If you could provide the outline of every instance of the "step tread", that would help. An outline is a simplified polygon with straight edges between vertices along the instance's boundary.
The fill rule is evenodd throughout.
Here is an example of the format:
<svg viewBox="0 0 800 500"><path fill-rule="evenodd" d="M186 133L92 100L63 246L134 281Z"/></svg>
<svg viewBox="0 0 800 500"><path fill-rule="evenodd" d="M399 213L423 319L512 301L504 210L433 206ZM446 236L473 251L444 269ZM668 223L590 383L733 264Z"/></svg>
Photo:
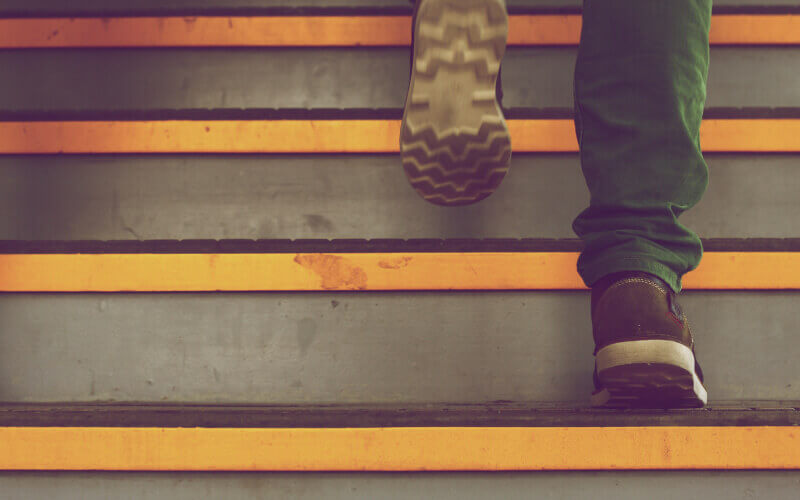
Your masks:
<svg viewBox="0 0 800 500"><path fill-rule="evenodd" d="M83 1L72 3L70 7L54 2L52 6L31 6L29 1L11 0L0 6L0 15L7 18L26 17L157 16L311 16L372 15L410 15L412 10L405 0L398 0L393 4L387 2L382 5L376 0L356 6L345 1L331 2L326 5L296 2L286 2L285 6L277 2L226 2L196 2L188 7L184 2L141 1L135 7L129 2L108 2L100 3ZM800 6L783 3L758 2L754 0L751 4L716 4L713 9L715 14L790 14L800 12ZM509 2L508 10L511 15L536 14L581 14L582 8L578 5L548 4L528 5Z"/></svg>
<svg viewBox="0 0 800 500"><path fill-rule="evenodd" d="M103 254L108 253L123 254L144 253L167 254L248 253L415 253L508 252L577 252L582 250L583 244L579 239L549 239L545 238L505 239L466 239L288 239L268 239L256 240L244 239L152 240L118 240L110 241L88 240L0 240L0 254ZM705 251L714 252L800 252L800 238L753 238L731 239L703 239Z"/></svg>
<svg viewBox="0 0 800 500"><path fill-rule="evenodd" d="M193 16L188 23L178 15L129 18L122 16L101 18L89 16L83 18L3 19L4 29L0 31L0 47L29 49L67 47L304 47L409 46L408 13L385 11L368 15L342 12L335 16L331 10L315 15L306 11L290 11L277 15ZM718 11L712 20L710 44L715 45L796 45L800 42L795 29L800 20L785 12L768 11L755 14L739 10L720 15ZM519 46L576 46L580 37L581 21L579 12L551 11L513 15L509 44ZM467 25L466 18L457 16L443 24L426 24L418 35L420 42L433 35L440 49L443 35L458 27ZM475 68L479 74L496 74L499 60L478 57ZM505 47L505 28L498 31L486 25L481 47L492 40ZM432 51L431 68L437 68L461 51ZM428 68L427 57L417 62L420 68ZM473 57L483 52L474 48L465 54ZM233 24L231 17L247 21Z"/></svg>
<svg viewBox="0 0 800 500"><path fill-rule="evenodd" d="M491 251L449 252L342 252L296 251L290 253L238 252L168 253L22 254L0 254L0 266L6 270L0 283L3 292L236 292L287 291L348 292L463 290L585 290L585 286L575 270L579 252L555 251L537 253L528 251L506 252ZM739 251L735 252L707 252L699 268L685 277L684 288L710 290L800 290L800 252L773 252Z"/></svg>
<svg viewBox="0 0 800 500"><path fill-rule="evenodd" d="M250 121L141 121L77 122L0 122L0 154L162 154L166 153L271 154L344 153L389 154L399 152L400 122L395 120L328 120L310 121L254 120ZM795 138L800 132L800 119L723 119L704 121L700 131L705 153L798 153L800 148ZM578 146L572 120L508 120L508 127L516 152L531 153L578 153Z"/></svg>
<svg viewBox="0 0 800 500"><path fill-rule="evenodd" d="M288 120L400 120L404 111L400 108L288 108L205 108L118 110L90 109L81 110L67 109L25 110L0 110L0 122L29 122L52 121L66 122L79 121L164 121L263 120L273 121ZM705 110L703 119L800 119L800 107L784 106L780 107L712 107ZM573 119L574 112L572 108L550 107L541 108L531 107L515 107L504 109L505 118L512 120L542 120Z"/></svg>
<svg viewBox="0 0 800 500"><path fill-rule="evenodd" d="M242 428L356 428L389 427L636 427L685 426L800 426L800 401L763 401L743 402L715 403L704 409L686 410L607 410L563 404L496 402L481 404L462 404L295 405L89 404L0 404L0 427L167 427Z"/></svg>

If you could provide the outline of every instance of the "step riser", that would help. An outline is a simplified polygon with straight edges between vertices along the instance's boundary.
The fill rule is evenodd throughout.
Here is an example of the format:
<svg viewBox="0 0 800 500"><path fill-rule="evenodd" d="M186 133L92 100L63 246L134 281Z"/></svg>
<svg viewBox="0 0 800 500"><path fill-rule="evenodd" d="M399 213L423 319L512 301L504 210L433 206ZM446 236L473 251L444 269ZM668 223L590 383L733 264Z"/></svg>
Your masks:
<svg viewBox="0 0 800 500"><path fill-rule="evenodd" d="M451 211L421 202L405 178L397 156L300 157L116 157L0 157L0 232L0 239L73 239L322 238L574 238L570 223L589 203L577 156L516 156L506 181L495 195L478 205ZM709 190L700 204L681 219L705 238L770 237L778 239L800 235L800 169L794 156L709 156L711 179Z"/></svg>
<svg viewBox="0 0 800 500"><path fill-rule="evenodd" d="M0 111L69 110L119 110L215 108L402 108L407 91L409 58L407 49L317 49L247 50L226 49L85 50L0 51L0 66L9 68L0 81ZM707 106L713 107L800 107L800 88L796 83L796 68L800 67L800 48L738 48L714 47L712 53ZM572 48L512 48L503 62L504 107L571 108L573 104L572 85L576 51ZM64 75L54 86L50 75Z"/></svg>
<svg viewBox="0 0 800 500"><path fill-rule="evenodd" d="M210 500L235 498L244 500L281 499L315 500L321 498L334 500L435 498L445 500L460 500L466 498L502 498L510 500L560 498L610 500L637 500L644 497L654 500L671 500L675 498L704 498L712 500L747 498L767 498L777 500L795 500L800 486L800 472L765 471L761 472L741 471L737 472L596 472L429 474L422 475L404 474L243 474L221 473L210 474L36 473L0 473L0 489L13 498L80 500L97 500L111 498L146 498L156 500L194 500L202 497Z"/></svg>
<svg viewBox="0 0 800 500"><path fill-rule="evenodd" d="M587 293L305 294L156 295L2 295L0 302L3 334L0 338L0 401L166 401L278 403L381 402L571 401L586 404L591 391L592 347ZM698 354L706 374L711 401L774 399L800 399L800 378L794 364L800 353L795 334L797 293L687 293L683 301L697 338Z"/></svg>

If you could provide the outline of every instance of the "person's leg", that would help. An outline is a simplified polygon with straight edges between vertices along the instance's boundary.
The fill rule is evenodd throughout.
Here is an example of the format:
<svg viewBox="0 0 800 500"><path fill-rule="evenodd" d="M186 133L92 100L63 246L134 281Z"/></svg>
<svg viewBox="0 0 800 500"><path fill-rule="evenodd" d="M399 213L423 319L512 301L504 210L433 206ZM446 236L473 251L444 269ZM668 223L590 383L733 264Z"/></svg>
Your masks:
<svg viewBox="0 0 800 500"><path fill-rule="evenodd" d="M581 148L581 162L591 197L590 207L578 216L572 227L586 244L577 267L585 283L592 288L592 317L596 359L594 404L629 407L646 406L672 407L701 406L707 401L702 374L694 354L694 344L689 324L677 301L683 275L697 266L703 254L700 238L677 220L679 215L697 203L706 189L709 174L698 141L705 100L709 54L710 0L584 0L584 23L575 75L576 128Z"/></svg>
<svg viewBox="0 0 800 500"><path fill-rule="evenodd" d="M579 272L589 287L604 276L619 271L645 271L662 279L676 291L680 291L682 275L698 266L702 255L702 245L698 236L678 222L678 216L698 202L707 187L708 171L700 149L699 134L706 94L706 82L709 60L709 31L712 0L584 0L583 29L575 75L576 122L581 149L582 168L591 194L591 204L574 222L574 231L586 244L579 262Z"/></svg>
<svg viewBox="0 0 800 500"><path fill-rule="evenodd" d="M511 153L510 135L500 106L499 79L500 63L505 51L508 23L504 0L421 0L415 4L411 78L403 117L400 146L402 164L412 187L428 202L446 206L467 205L484 199L496 190L508 170Z"/></svg>

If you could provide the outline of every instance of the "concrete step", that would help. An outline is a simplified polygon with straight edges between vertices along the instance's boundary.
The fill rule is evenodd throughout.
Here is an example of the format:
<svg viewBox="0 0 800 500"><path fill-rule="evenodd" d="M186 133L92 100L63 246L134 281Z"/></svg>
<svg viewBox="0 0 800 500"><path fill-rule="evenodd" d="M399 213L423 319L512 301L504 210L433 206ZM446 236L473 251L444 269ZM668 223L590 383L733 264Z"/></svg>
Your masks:
<svg viewBox="0 0 800 500"><path fill-rule="evenodd" d="M687 484L695 492L709 490L709 495L735 496L762 493L774 498L790 498L799 483L800 456L794 447L783 445L796 439L800 417L800 402L745 402L699 410L608 411L554 405L544 406L504 403L477 405L406 405L263 407L136 405L0 405L0 433L8 453L0 453L0 485L5 493L29 498L49 494L64 498L183 498L201 491L208 497L304 498L323 494L327 498L416 498L420 488L444 494L483 498L501 492L509 498L550 498L555 495L577 498L636 497L667 480L654 494L678 495ZM423 476L397 472L427 470ZM334 475L308 471L344 471ZM345 471L369 470L369 475ZM250 471L245 475L221 471ZM302 475L274 471L302 471ZM394 471L391 476L377 471Z"/></svg>
<svg viewBox="0 0 800 500"><path fill-rule="evenodd" d="M186 428L287 429L310 428L323 429L453 427L484 428L510 427L579 428L620 427L787 427L800 426L800 401L741 401L734 403L715 404L702 409L684 410L624 410L600 409L564 404L494 402L482 404L437 404L307 405L299 406L277 405L245 405L241 406L184 404L118 404L108 403L86 404L18 404L0 403L0 427L118 428Z"/></svg>
<svg viewBox="0 0 800 500"><path fill-rule="evenodd" d="M121 122L114 118L96 117L55 121L35 119L19 121L0 122L0 155L29 154L33 155L58 154L358 154L398 153L399 149L400 121L392 118L341 117L337 111L332 118L327 111L321 117L315 112L301 118L282 116L275 118L271 110L250 110L243 112L231 112L235 117L216 116L212 118L176 116L154 118L150 116ZM800 121L795 110L781 110L751 117L749 108L743 112L737 109L731 116L710 116L702 122L700 133L704 153L800 153L800 146L794 138L800 133ZM543 115L524 116L507 120L515 153L579 153L572 118L559 113L555 116Z"/></svg>
<svg viewBox="0 0 800 500"><path fill-rule="evenodd" d="M130 13L174 12L199 13L213 11L227 11L284 8L288 7L321 8L367 8L410 12L410 6L407 0L326 0L299 0L295 1L279 0L236 0L224 3L219 0L139 0L133 8L128 1L122 0L101 1L97 0L80 0L72 2L67 8L61 3L54 0L8 0L3 3L0 13L18 13L48 15L56 14L60 15L91 12L96 14L125 12ZM529 9L558 7L563 8L580 9L581 0L508 0L509 9ZM727 8L744 7L796 7L796 0L716 0L714 6Z"/></svg>
<svg viewBox="0 0 800 500"><path fill-rule="evenodd" d="M117 239L290 238L572 238L571 222L589 202L577 155L515 155L510 173L498 192L480 204L452 211L422 202L410 187L396 156L188 156L116 156L0 157L0 239L111 240ZM681 219L705 238L786 238L800 235L800 170L793 155L708 155L711 177L709 189L701 203Z"/></svg>
<svg viewBox="0 0 800 500"><path fill-rule="evenodd" d="M407 90L409 58L407 48L273 49L162 49L0 50L0 63L9 70L0 81L0 112L108 110L133 111L152 109L265 108L402 108ZM800 47L713 47L712 52L707 105L711 108L730 107L800 107L800 90L795 83L796 68L800 66ZM572 85L576 48L527 48L511 47L503 65L504 103L505 108L572 108ZM56 81L49 77L54 73L62 76Z"/></svg>
<svg viewBox="0 0 800 500"><path fill-rule="evenodd" d="M149 401L219 403L360 403L395 402L565 401L586 404L592 388L593 359L588 294L584 292L341 293L329 294L270 293L266 294L0 294L0 400L10 402ZM800 399L800 379L795 366L800 350L794 331L797 292L686 292L681 300L692 323L711 401Z"/></svg>
<svg viewBox="0 0 800 500"><path fill-rule="evenodd" d="M800 380L794 367L800 346L791 336L798 291L687 292L682 299L693 325L712 400L712 409L686 412L608 412L585 409L593 370L587 292L508 292L177 294L0 294L0 401L1 469L90 470L95 472L1 472L0 491L20 498L232 498L418 498L422 496L470 498L673 498L679 495L718 498L795 498L800 481L797 447ZM519 155L513 179L487 203L455 213L421 204L404 182L394 156L3 156L0 160L0 208L9 216L0 223L0 239L259 238L570 237L569 222L588 202L574 155ZM396 114L405 92L408 49L0 51L0 66L11 68L0 82L0 117L71 118L114 112L123 121L141 112L241 108L385 108ZM709 155L713 182L707 198L685 220L706 237L796 237L798 171L794 155ZM107 1L6 0L0 15L49 15L299 13L408 13L407 0L298 0L236 0L221 6L219 0ZM799 108L800 100L794 78L800 57L797 47L714 47L708 104L712 114L722 108ZM506 61L506 104L512 114L531 108L570 108L574 48L516 48ZM573 472L403 475L181 474L176 470L474 470L664 468L661 472ZM796 0L718 0L716 11L791 12ZM577 13L579 0L508 0L512 12L559 6ZM794 471L664 472L668 469L790 469ZM169 471L158 474L100 473L102 469ZM501 401L561 401L546 407ZM86 404L101 401L151 402L147 404ZM335 406L390 402L384 406ZM302 405L260 407L253 403ZM766 404L751 399L785 400ZM224 403L249 406L201 406Z"/></svg>
<svg viewBox="0 0 800 500"><path fill-rule="evenodd" d="M81 500L119 499L192 500L200 497L211 500L235 498L244 500L283 499L313 500L323 498L334 500L373 499L391 500L429 498L448 500L505 498L510 500L551 499L633 500L645 497L654 500L671 500L675 498L703 498L711 500L766 498L773 500L795 500L800 486L800 474L796 471L739 471L733 472L678 471L674 472L558 472L536 473L428 473L424 474L378 473L361 474L295 473L88 473L40 472L0 473L0 489L14 498Z"/></svg>
<svg viewBox="0 0 800 500"><path fill-rule="evenodd" d="M456 242L437 240L377 240L215 241L123 241L112 242L3 242L0 266L4 271L0 286L2 292L55 292L59 293L126 292L313 292L451 291L586 290L575 268L583 244L575 240L461 240ZM683 290L800 290L800 243L800 239L772 240L749 239L745 240L704 240L705 253L701 266L683 278Z"/></svg>
<svg viewBox="0 0 800 500"><path fill-rule="evenodd" d="M0 407L0 420L25 422L22 426L0 427L5 452L0 454L0 468L7 470L134 471L230 471L363 472L623 470L754 470L787 469L800 470L800 449L791 445L800 433L800 402L781 408L715 408L691 411L652 411L646 412L582 411L576 418L575 410L496 405L483 407L377 407L255 408L159 408L148 406L126 408ZM77 413L92 414L92 419L105 412L113 424L104 426L101 417L90 426L78 426ZM212 427L194 427L200 421L210 421L206 413L219 417ZM24 416L37 416L43 425L31 425ZM257 420L279 423L270 427L255 427ZM122 426L122 421L146 424L135 427ZM159 413L184 417L161 419ZM169 419L172 426L157 423ZM572 419L578 426L565 425ZM381 425L394 419L395 425ZM231 425L219 427L226 419Z"/></svg>

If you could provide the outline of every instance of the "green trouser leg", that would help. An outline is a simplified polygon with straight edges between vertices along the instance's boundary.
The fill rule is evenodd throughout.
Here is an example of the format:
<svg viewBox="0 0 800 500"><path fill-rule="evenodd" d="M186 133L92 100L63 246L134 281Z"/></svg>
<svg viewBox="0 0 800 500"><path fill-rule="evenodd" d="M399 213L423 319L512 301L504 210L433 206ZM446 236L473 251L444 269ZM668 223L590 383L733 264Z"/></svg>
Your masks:
<svg viewBox="0 0 800 500"><path fill-rule="evenodd" d="M643 271L659 276L678 292L681 288L681 277L700 263L703 251L700 238L678 221L678 216L700 200L708 184L708 170L700 149L699 132L705 102L712 0L584 0L583 27L575 77L576 127L581 147L581 164L591 196L590 207L580 214L573 224L574 231L586 243L577 268L588 287L606 275L622 271Z"/></svg>

